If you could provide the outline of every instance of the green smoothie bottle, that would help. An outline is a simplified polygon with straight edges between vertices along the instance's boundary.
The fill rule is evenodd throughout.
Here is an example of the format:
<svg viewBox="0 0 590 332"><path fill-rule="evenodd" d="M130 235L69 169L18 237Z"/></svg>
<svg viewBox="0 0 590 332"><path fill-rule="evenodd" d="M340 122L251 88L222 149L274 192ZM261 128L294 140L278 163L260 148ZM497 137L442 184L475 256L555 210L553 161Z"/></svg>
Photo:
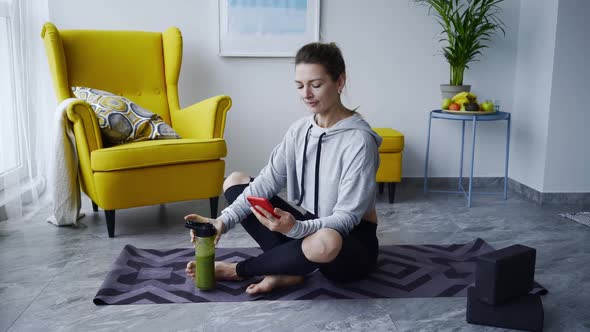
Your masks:
<svg viewBox="0 0 590 332"><path fill-rule="evenodd" d="M195 257L196 265L195 286L201 290L211 290L215 288L215 247L214 240L216 235L216 231L214 227L211 223L205 223L191 222L189 226L187 221L187 227L193 229L196 236L195 239Z"/></svg>

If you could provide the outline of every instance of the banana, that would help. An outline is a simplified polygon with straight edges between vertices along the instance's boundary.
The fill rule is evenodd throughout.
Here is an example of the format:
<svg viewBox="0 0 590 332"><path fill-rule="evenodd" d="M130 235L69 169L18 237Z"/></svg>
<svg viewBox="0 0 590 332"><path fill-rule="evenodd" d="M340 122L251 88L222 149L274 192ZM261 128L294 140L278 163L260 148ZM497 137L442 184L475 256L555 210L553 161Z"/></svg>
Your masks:
<svg viewBox="0 0 590 332"><path fill-rule="evenodd" d="M456 103L462 106L466 103L477 103L477 98L475 94L468 92L461 92L457 94L452 98L452 102Z"/></svg>
<svg viewBox="0 0 590 332"><path fill-rule="evenodd" d="M469 102L470 101L466 98L468 97L461 97L463 98L458 98L454 100L454 102L460 105L462 105Z"/></svg>
<svg viewBox="0 0 590 332"><path fill-rule="evenodd" d="M464 98L466 98L469 93L470 92L459 92L461 93L457 93L452 99L453 102L455 102L459 99Z"/></svg>

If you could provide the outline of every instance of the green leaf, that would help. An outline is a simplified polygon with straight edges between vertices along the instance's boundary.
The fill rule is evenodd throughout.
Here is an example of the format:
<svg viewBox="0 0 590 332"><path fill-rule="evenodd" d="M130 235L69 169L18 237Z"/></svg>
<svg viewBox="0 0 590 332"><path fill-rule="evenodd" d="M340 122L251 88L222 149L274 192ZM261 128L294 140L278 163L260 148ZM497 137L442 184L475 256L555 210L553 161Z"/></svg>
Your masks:
<svg viewBox="0 0 590 332"><path fill-rule="evenodd" d="M445 36L439 40L443 45L442 52L450 67L450 80L451 84L461 85L464 72L470 62L477 61L483 50L487 48L493 34L500 32L505 36L505 25L498 16L501 11L499 4L505 0L413 0L417 3L427 6L429 15L434 15L442 30L441 34Z"/></svg>

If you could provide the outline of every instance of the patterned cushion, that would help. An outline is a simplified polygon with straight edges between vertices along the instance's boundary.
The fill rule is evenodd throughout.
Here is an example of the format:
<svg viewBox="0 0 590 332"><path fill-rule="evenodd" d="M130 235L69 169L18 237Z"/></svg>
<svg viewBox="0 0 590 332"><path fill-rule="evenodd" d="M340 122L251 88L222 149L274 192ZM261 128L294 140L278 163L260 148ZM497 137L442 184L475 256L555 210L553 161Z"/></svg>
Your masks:
<svg viewBox="0 0 590 332"><path fill-rule="evenodd" d="M148 111L127 98L104 91L85 87L72 87L72 91L76 97L84 100L90 104L97 116L98 122L102 132L103 138L113 145L153 139L160 139L181 138L169 125L164 122L160 116Z"/></svg>

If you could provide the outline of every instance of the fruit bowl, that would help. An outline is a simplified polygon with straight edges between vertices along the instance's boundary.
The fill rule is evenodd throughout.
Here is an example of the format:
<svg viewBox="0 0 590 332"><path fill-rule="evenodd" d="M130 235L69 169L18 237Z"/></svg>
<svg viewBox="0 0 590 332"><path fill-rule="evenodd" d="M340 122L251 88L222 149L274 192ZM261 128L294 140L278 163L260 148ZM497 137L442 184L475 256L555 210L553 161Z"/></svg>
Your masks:
<svg viewBox="0 0 590 332"><path fill-rule="evenodd" d="M495 110L490 112L474 111L464 111L458 110L460 111L448 110L442 109L442 112L453 114L459 114L457 115L467 114L484 115L488 115L496 113L496 111Z"/></svg>
<svg viewBox="0 0 590 332"><path fill-rule="evenodd" d="M442 112L461 115L461 114L468 115L487 115L497 113L496 108L490 100L487 100L481 104L477 102L477 96L470 92L463 91L463 92L458 93L452 98L444 98L441 106Z"/></svg>

